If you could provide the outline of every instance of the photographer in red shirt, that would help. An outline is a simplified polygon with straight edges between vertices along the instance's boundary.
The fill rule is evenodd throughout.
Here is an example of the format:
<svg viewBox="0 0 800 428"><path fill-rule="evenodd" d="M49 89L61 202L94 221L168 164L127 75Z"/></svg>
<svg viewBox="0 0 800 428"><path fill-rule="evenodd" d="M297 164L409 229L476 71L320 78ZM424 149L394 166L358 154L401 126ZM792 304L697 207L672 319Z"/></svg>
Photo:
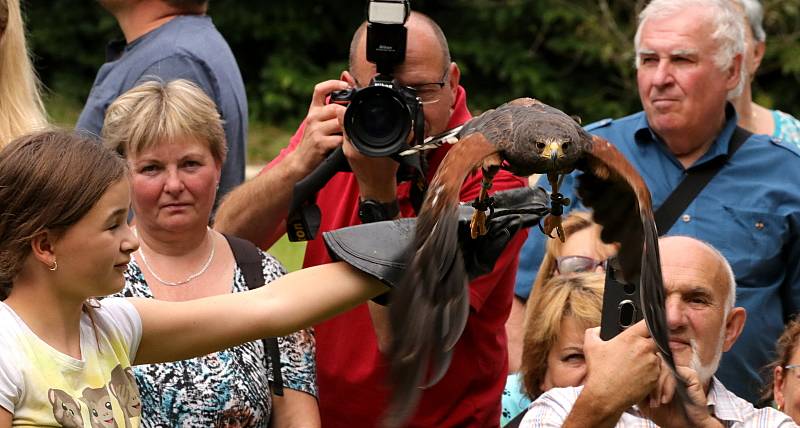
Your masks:
<svg viewBox="0 0 800 428"><path fill-rule="evenodd" d="M366 60L366 22L356 31L351 45L349 70L342 72L341 79L322 82L315 87L309 113L287 148L256 177L229 194L218 211L216 229L251 240L266 249L285 232L285 222L294 184L312 172L332 150L342 145L353 172L338 172L320 191L316 201L321 210L321 226L316 239L308 242L303 266L314 266L331 261L320 236L322 232L368 221L414 216L410 181L396 183L397 163L389 158L372 158L361 155L345 140L342 127L345 106L325 102L331 92L351 87L364 88L376 74L376 66ZM442 380L424 391L418 408L409 425L415 427L493 427L499 425L501 396L507 373L507 349L504 325L510 310L519 250L527 233L521 232L510 241L491 273L470 282L470 315L464 332L455 348L449 370ZM370 302L316 326L317 365L322 425L326 427L378 427L388 401L387 359L381 351L388 342L388 320L386 308ZM438 25L425 15L413 11L405 24L408 30L405 61L394 69L394 76L400 84L414 88L423 103L425 136L434 135L462 124L471 118L464 89L459 84L460 70L450 57L447 41ZM524 180L501 170L494 180L493 191L525 186ZM474 201L480 189L481 175L478 171L467 179L461 190L461 200ZM427 160L426 177L431 179L450 144L423 153ZM366 200L379 208L359 217L359 206Z"/></svg>

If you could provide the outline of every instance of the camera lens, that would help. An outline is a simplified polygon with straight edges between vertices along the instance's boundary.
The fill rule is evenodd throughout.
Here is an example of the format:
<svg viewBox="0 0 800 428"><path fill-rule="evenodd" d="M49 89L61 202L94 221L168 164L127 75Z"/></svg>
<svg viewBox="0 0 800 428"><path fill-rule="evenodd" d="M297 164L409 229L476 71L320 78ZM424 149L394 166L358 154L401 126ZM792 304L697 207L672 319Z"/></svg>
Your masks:
<svg viewBox="0 0 800 428"><path fill-rule="evenodd" d="M389 88L380 86L370 86L358 92L350 104L345 114L345 130L354 146L362 153L369 156L386 156L396 153L405 144L411 128L411 118L409 110L404 101L397 92Z"/></svg>

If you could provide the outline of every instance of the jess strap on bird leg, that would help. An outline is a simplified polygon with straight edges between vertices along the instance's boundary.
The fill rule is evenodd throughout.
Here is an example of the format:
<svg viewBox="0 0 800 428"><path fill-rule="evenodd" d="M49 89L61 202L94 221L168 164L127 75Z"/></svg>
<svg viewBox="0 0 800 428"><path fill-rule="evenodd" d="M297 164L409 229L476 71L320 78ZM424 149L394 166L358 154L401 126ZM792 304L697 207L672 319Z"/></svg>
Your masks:
<svg viewBox="0 0 800 428"><path fill-rule="evenodd" d="M461 250L469 277L473 278L490 272L505 246L518 230L537 224L542 217L548 213L548 195L543 189L527 187L494 193L493 211L487 218L487 233L475 239L470 238L471 229L470 224L475 209L468 204L461 205L459 209L459 223L458 230ZM335 260L341 260L374 277L390 287L394 287L400 280L408 264L409 249L414 237L416 218L405 218L396 220L357 225L323 233L323 237L331 257Z"/></svg>

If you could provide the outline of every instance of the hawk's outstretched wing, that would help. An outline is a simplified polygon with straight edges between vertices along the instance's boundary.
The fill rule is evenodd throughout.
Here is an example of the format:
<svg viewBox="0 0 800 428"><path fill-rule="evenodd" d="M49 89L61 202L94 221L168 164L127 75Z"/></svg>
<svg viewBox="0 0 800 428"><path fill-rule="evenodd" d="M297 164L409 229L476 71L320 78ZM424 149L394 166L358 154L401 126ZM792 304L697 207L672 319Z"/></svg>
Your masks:
<svg viewBox="0 0 800 428"><path fill-rule="evenodd" d="M500 167L497 145L491 144L480 132L465 137L449 151L432 181L418 217L410 267L398 288L405 290L399 293L393 292L389 313L393 336L388 354L391 368L390 375L394 393L387 415L386 426L399 427L416 407L420 386L437 383L445 373L449 365L453 349L467 322L469 311L468 279L458 244L458 209L460 188L467 175L482 165L488 169Z"/></svg>

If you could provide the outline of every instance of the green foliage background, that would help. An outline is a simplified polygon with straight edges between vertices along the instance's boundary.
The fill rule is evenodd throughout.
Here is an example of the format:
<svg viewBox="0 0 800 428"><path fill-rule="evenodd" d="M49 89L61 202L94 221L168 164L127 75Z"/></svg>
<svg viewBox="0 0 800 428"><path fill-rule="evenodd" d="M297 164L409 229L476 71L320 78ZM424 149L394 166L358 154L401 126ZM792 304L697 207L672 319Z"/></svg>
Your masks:
<svg viewBox="0 0 800 428"><path fill-rule="evenodd" d="M454 60L460 64L473 111L481 111L518 96L533 96L583 118L585 123L605 117L616 117L639 110L632 51L635 16L646 2L642 0L412 0L412 7L435 18L448 36ZM232 46L247 85L252 120L289 128L305 115L314 83L339 76L345 64L352 30L364 19L365 0L320 0L266 1L254 0L211 0L209 14ZM92 0L22 0L37 68L51 95L81 105L89 91L95 72L103 61L106 41L121 36L113 18ZM756 80L754 92L759 102L795 114L800 113L800 93L797 89L800 75L800 0L766 0L766 28L769 35L767 55Z"/></svg>

